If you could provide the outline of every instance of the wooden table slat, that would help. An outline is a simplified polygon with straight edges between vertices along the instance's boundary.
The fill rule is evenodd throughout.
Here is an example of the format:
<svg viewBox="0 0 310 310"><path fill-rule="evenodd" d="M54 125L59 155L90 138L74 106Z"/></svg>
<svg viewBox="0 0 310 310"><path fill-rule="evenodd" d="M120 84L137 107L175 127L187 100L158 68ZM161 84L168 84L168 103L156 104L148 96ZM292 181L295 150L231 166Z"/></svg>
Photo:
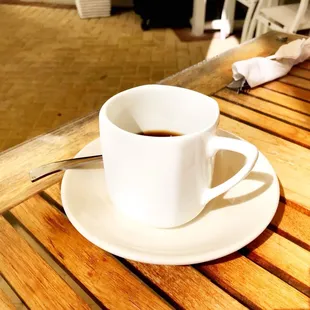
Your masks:
<svg viewBox="0 0 310 310"><path fill-rule="evenodd" d="M239 302L214 284L191 266L169 266L146 264L130 261L130 263L141 274L158 287L176 303L178 308L185 309L200 309L204 310L223 309L227 309L227 305L229 305L231 309L246 309Z"/></svg>
<svg viewBox="0 0 310 310"><path fill-rule="evenodd" d="M304 89L280 82L281 81L275 81L262 85L266 88L284 94L291 96L291 97L310 102L310 91L306 89Z"/></svg>
<svg viewBox="0 0 310 310"><path fill-rule="evenodd" d="M279 106L261 99L256 98L246 94L238 94L234 91L228 89L224 89L216 93L216 97L220 97L221 99L235 103L247 108L255 110L256 112L266 114L273 118L277 119L281 121L290 123L291 125L295 125L301 127L306 130L310 130L310 115L305 115L295 111L290 110L284 107ZM310 113L310 104L308 104L308 110Z"/></svg>
<svg viewBox="0 0 310 310"><path fill-rule="evenodd" d="M198 64L162 81L161 84L174 85L192 89L204 94L217 96L224 114L220 118L220 128L230 131L255 144L270 161L279 177L282 203L267 230L244 249L219 260L194 266L157 266L122 260L123 265L111 255L101 250L86 240L76 231L62 212L53 206L61 207L59 184L49 187L61 179L61 173L43 179L35 183L29 181L28 173L31 168L50 162L72 157L84 146L98 136L98 113L93 114L50 133L26 142L0 154L0 213L17 205L11 212L44 246L104 307L127 309L168 309L170 305L182 308L205 309L241 308L245 306L256 309L309 309L308 279L310 238L310 207L309 184L310 177L309 146L310 86L309 82L310 60L298 65L287 76L252 90L246 95L234 95L222 89L232 80L231 66L233 62L253 57L272 55L283 43L278 37L284 34L272 31L208 61ZM88 307L21 237L4 218L0 216L0 271L30 308L75 308L75 300L84 308ZM302 36L286 34L289 42ZM69 306L58 307L57 302L69 302ZM42 195L32 196L45 189ZM52 287L52 294L47 292ZM61 299L66 294L66 301Z"/></svg>
<svg viewBox="0 0 310 310"><path fill-rule="evenodd" d="M294 67L293 67L289 73L291 75L292 75L306 79L310 80L310 70L304 69L296 66Z"/></svg>
<svg viewBox="0 0 310 310"><path fill-rule="evenodd" d="M205 61L182 71L177 74L162 81L163 84L174 85L184 87L198 91L208 95L212 94L229 84L232 80L232 74L231 67L234 62L256 57L265 57L274 54L283 43L282 41L277 39L279 32L271 31L261 36L253 41L249 41L242 44L238 47L234 48L222 53L220 57L215 57L208 61ZM289 34L285 34L288 38L288 42L300 38L304 38L304 36Z"/></svg>
<svg viewBox="0 0 310 310"><path fill-rule="evenodd" d="M256 263L272 273L310 297L310 252L279 235L267 229L262 234L245 248L250 251L246 256Z"/></svg>
<svg viewBox="0 0 310 310"><path fill-rule="evenodd" d="M220 107L222 115L228 116L234 119L245 123L272 134L310 149L310 135L308 131L295 126L254 111L248 109L225 100L218 97L214 97L217 101Z"/></svg>
<svg viewBox="0 0 310 310"><path fill-rule="evenodd" d="M246 248L252 252L247 256L257 263L300 290L305 294L310 295L308 287L310 286L310 278L307 271L310 270L310 253L284 238L287 237L308 250L310 250L310 211L305 209L301 212L290 206L280 203L276 214L272 222L271 227L283 235L283 238L269 230L266 231L249 245ZM177 289L172 288L170 293L168 289L176 271L172 266L167 267L157 266L153 268L149 265L132 262L130 263L145 276L167 293L174 300L183 305L182 299L183 297ZM61 205L60 188L60 183L57 183L45 191L54 200ZM178 273L185 270L176 269ZM191 296L189 290L187 297ZM182 279L187 278L182 274ZM201 304L202 299L198 298Z"/></svg>
<svg viewBox="0 0 310 310"><path fill-rule="evenodd" d="M277 212L271 222L270 227L278 233L284 237L290 240L309 251L310 251L310 211L304 209L300 211L289 205L280 202ZM305 210L307 212L301 212Z"/></svg>
<svg viewBox="0 0 310 310"><path fill-rule="evenodd" d="M300 208L301 212L290 206L280 203L276 214L271 223L271 228L284 237L282 238L268 230L264 233L253 243L255 246L266 239L266 235L271 236L271 240L267 240L268 249L277 248L277 256L274 257L269 255L266 259L269 265L279 269L276 275L284 279L292 279L292 283L295 283L305 294L307 285L310 285L310 278L307 273L307 267L310 271L310 253L304 250L310 250L310 211L306 209ZM60 182L45 190L45 191L51 198L61 205L60 188ZM297 257L295 260L291 260L291 257L285 259L285 255L289 254L288 248L292 250L292 255ZM140 269L139 264L131 263L140 271L147 274L148 272L143 265L144 272ZM294 248L289 240L293 241L305 249L301 249L297 246ZM289 262L284 266L282 260L278 261L279 257ZM291 263L296 263L298 259L303 263L290 266ZM285 251L279 251L278 247L280 242L284 250ZM247 248L253 251L253 245L251 244ZM298 257L306 256L304 261ZM290 274L290 270L295 273L294 275ZM161 283L164 279L159 279ZM261 250L256 250L260 253L261 253ZM295 265L296 270L293 269ZM264 248L264 244L261 246ZM170 274L173 271L169 271ZM309 254L304 254L305 252Z"/></svg>
<svg viewBox="0 0 310 310"><path fill-rule="evenodd" d="M98 129L98 113L94 113L86 117L75 121L52 132L27 141L13 148L1 153L0 158L0 198L0 213L5 211L60 180L62 176L61 172L42 179L38 182L32 183L29 177L29 171L33 168L52 162L59 160L71 158L82 148L87 144L99 136Z"/></svg>
<svg viewBox="0 0 310 310"><path fill-rule="evenodd" d="M267 229L263 234L246 247L251 252L247 254L249 258L299 290L309 296L310 277L308 275L308 270L310 270L310 253L281 236ZM296 237L292 238L303 242L310 239L310 232L308 228L310 225L310 211L304 210L305 214L291 207L281 203L276 215L272 222L273 226L286 232L285 236L291 234ZM180 269L175 270L176 267L153 266L134 262L130 262L140 272L163 290L174 300L183 305L182 301L184 297L176 288L170 287L172 279L181 273ZM60 188L59 183L44 191L61 204L59 192ZM187 297L191 296L189 290ZM182 275L182 279L187 278ZM200 302L201 304L201 299L197 297ZM180 285L179 289L183 289ZM188 282L186 285L190 286Z"/></svg>
<svg viewBox="0 0 310 310"><path fill-rule="evenodd" d="M193 268L189 266L165 266L145 264L132 261L129 263L162 291L180 307L187 309L227 309L227 304L234 306L234 309L240 309L244 308L241 304L211 282L204 276L199 273ZM49 196L60 205L62 205L60 193L60 183L56 183L44 191Z"/></svg>
<svg viewBox="0 0 310 310"><path fill-rule="evenodd" d="M310 60L308 60L302 63L298 64L298 67L308 70L310 70Z"/></svg>
<svg viewBox="0 0 310 310"><path fill-rule="evenodd" d="M0 289L0 309L3 310L15 310L16 308L9 298L8 297L3 291L3 290Z"/></svg>
<svg viewBox="0 0 310 310"><path fill-rule="evenodd" d="M45 193L55 201L58 205L62 206L61 193L61 182L58 182L44 190L44 194Z"/></svg>
<svg viewBox="0 0 310 310"><path fill-rule="evenodd" d="M310 210L299 207L294 207L280 202L278 208L277 212L272 220L270 225L271 229L277 232L277 233L310 251ZM48 195L61 206L62 204L60 192L61 183L57 183L43 191Z"/></svg>
<svg viewBox="0 0 310 310"><path fill-rule="evenodd" d="M0 218L0 272L10 284L18 293L21 298L29 308L42 309L90 309L86 303L63 281L60 277L28 244L1 215Z"/></svg>
<svg viewBox="0 0 310 310"><path fill-rule="evenodd" d="M249 91L249 94L256 97L282 106L292 110L295 111L306 114L306 115L310 116L310 102L309 102L294 98L285 94L282 94L278 92L262 87L258 87Z"/></svg>
<svg viewBox="0 0 310 310"><path fill-rule="evenodd" d="M287 75L287 76L280 78L279 81L291 85L302 88L303 89L310 90L310 81L306 79L303 78L290 75Z"/></svg>
<svg viewBox="0 0 310 310"><path fill-rule="evenodd" d="M253 127L234 120L225 116L220 116L220 128L230 131L252 143L257 146L260 151L266 156L271 163L281 181L281 195L285 197L287 200L291 200L307 209L310 209L309 185L310 173L309 150L303 147L275 136Z"/></svg>
<svg viewBox="0 0 310 310"><path fill-rule="evenodd" d="M164 301L111 255L87 241L71 224L65 216L59 211L51 206L41 197L36 195L14 208L11 212L54 257L76 277L102 304L108 308L121 309L170 309L169 305Z"/></svg>
<svg viewBox="0 0 310 310"><path fill-rule="evenodd" d="M240 254L235 253L221 259L208 263L204 263L197 266L198 270L205 274L213 281L218 284L232 295L239 299L246 305L251 308L258 309L307 309L309 300L308 297L280 279Z"/></svg>
<svg viewBox="0 0 310 310"><path fill-rule="evenodd" d="M43 179L35 183L30 182L28 173L30 169L47 163L72 157L84 146L98 136L98 115L95 113L88 117L78 120L50 133L26 142L16 147L4 152L0 156L0 184L1 182L0 193L1 200L0 209L0 213L20 203L35 194L60 180L61 174L54 175ZM240 60L258 56L267 56L273 54L284 43L278 39L279 33L272 31L253 41L249 41L236 48L230 50L222 54L220 57L216 57L207 62L203 62L194 66L166 79L161 82L163 84L180 86L198 91L204 94L209 95L225 87L232 79L231 67L234 62ZM303 36L292 34L286 34L289 42L298 38L303 38ZM280 83L284 85L288 84Z"/></svg>

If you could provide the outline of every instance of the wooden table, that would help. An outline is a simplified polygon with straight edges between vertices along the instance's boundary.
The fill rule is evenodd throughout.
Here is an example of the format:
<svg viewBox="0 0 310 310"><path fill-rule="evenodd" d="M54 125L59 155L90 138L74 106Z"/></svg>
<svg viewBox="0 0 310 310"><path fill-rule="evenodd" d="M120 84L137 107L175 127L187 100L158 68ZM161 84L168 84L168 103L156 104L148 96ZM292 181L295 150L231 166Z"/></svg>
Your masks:
<svg viewBox="0 0 310 310"><path fill-rule="evenodd" d="M51 176L33 184L29 181L28 171L33 167L53 161L72 157L84 146L98 136L98 117L96 113L71 123L55 131L26 142L0 154L0 210L11 209L0 218L0 273L30 309L89 309L88 305L25 240L9 223L8 218L15 217L50 254L55 260L60 263L102 308L121 309L167 309L171 307L189 309L309 309L310 283L310 110L310 61L306 61L293 69L288 76L252 90L247 94L238 94L225 88L231 80L231 64L236 61L256 56L267 56L273 54L282 43L277 38L279 33L271 32L228 52L208 62L203 62L163 81L162 83L190 88L213 97L218 101L221 111L220 128L230 131L253 143L267 156L277 173L281 184L281 201L276 215L266 230L253 242L241 250L222 259L193 266L161 266L144 264L117 258L96 247L81 236L68 221L62 209L59 188L60 174ZM10 300L0 291L0 309L11 309ZM299 37L295 35L288 35L290 41Z"/></svg>

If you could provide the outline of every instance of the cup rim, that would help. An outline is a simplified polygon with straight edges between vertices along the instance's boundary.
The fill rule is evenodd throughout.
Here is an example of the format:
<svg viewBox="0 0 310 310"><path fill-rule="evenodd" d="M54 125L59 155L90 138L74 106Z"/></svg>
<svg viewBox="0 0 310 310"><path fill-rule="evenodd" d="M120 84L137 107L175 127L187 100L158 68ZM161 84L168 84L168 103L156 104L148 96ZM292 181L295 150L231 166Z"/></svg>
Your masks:
<svg viewBox="0 0 310 310"><path fill-rule="evenodd" d="M157 140L164 141L178 141L195 137L207 132L211 131L211 130L216 128L219 122L220 111L218 104L216 100L208 96L193 90L176 86L155 84L146 84L140 86L134 87L123 91L116 94L110 98L104 103L99 112L99 122L104 115L106 121L111 127L131 136L131 137L135 137L141 139L152 139L153 141ZM216 113L216 117L212 123L200 130L191 133L183 134L176 136L163 137L155 136L140 135L136 133L130 132L115 125L110 119L107 114L107 110L109 106L113 104L113 101L119 97L124 95L127 93L137 89L141 89L142 88L178 88L190 92L198 93L200 95L207 97L210 101L214 103L217 109Z"/></svg>

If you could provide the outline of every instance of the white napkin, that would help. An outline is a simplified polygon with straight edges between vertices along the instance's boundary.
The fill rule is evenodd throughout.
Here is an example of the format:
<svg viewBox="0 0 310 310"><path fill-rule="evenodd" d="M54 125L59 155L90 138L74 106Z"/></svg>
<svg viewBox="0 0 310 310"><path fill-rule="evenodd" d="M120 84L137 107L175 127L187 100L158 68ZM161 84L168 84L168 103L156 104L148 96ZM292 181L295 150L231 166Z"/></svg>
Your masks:
<svg viewBox="0 0 310 310"><path fill-rule="evenodd" d="M299 39L291 42L280 47L274 55L265 58L261 57L258 57L236 62L232 65L233 77L236 81L244 77L251 88L273 80L286 75L291 69L295 65L305 60L310 57L310 38L306 39Z"/></svg>

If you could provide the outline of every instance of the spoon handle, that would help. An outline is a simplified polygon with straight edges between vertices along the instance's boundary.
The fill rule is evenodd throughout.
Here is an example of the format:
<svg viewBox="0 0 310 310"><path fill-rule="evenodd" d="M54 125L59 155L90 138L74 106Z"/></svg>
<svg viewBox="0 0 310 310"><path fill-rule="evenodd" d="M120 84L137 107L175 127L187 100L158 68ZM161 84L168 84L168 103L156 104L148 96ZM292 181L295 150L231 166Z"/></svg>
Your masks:
<svg viewBox="0 0 310 310"><path fill-rule="evenodd" d="M32 169L29 173L31 181L34 182L46 176L60 171L63 170L80 167L81 166L86 163L98 161L102 161L102 155L96 155L94 156L90 156L84 157L65 160L55 162L51 163Z"/></svg>

